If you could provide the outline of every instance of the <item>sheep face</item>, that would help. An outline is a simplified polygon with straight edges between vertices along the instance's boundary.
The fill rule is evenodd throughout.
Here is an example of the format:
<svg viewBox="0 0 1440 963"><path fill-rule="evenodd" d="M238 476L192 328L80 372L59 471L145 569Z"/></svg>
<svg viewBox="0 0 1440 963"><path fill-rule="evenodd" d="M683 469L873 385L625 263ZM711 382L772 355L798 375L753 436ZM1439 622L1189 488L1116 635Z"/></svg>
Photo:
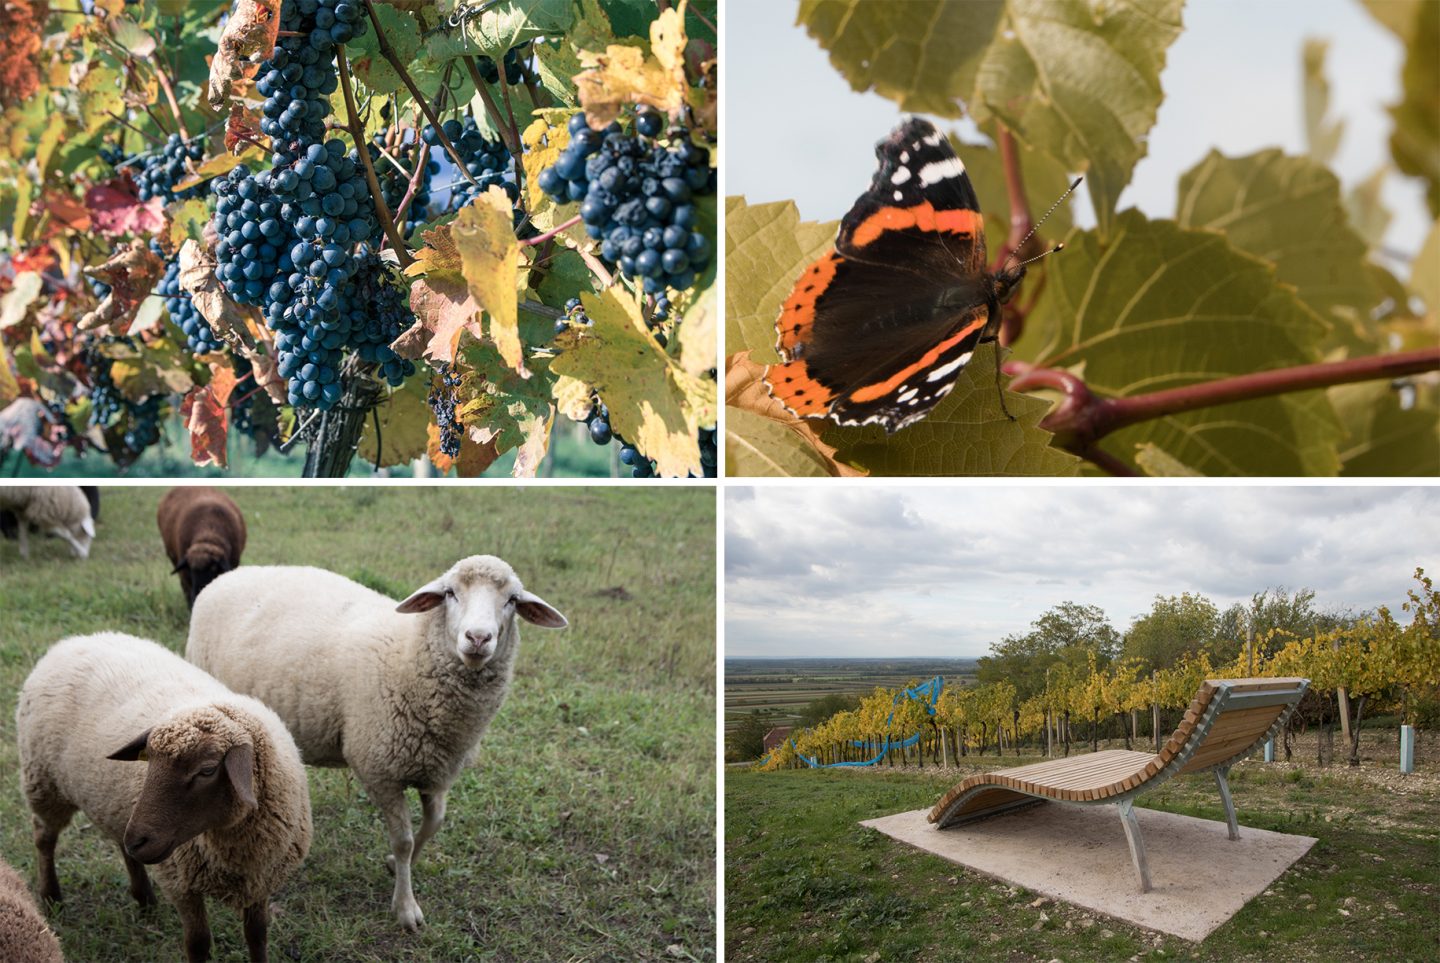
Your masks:
<svg viewBox="0 0 1440 963"><path fill-rule="evenodd" d="M448 572L416 591L396 608L400 613L421 613L443 608L445 637L453 641L455 655L467 668L478 669L489 663L499 653L501 644L510 645L515 635L510 629L516 616L543 627L560 628L567 624L565 617L541 598L527 591L508 564L494 556L473 556L457 563Z"/></svg>
<svg viewBox="0 0 1440 963"><path fill-rule="evenodd" d="M66 542L70 547L77 558L86 559L95 535L95 528L92 520L88 515L79 522L66 525L55 525L49 529L48 533Z"/></svg>
<svg viewBox="0 0 1440 963"><path fill-rule="evenodd" d="M126 827L123 840L124 852L141 863L154 864L165 860L179 845L210 830L236 825L257 807L253 784L254 754L252 743L237 731L238 725L215 709L207 709L147 730L107 758L122 761L149 761L143 786Z"/></svg>

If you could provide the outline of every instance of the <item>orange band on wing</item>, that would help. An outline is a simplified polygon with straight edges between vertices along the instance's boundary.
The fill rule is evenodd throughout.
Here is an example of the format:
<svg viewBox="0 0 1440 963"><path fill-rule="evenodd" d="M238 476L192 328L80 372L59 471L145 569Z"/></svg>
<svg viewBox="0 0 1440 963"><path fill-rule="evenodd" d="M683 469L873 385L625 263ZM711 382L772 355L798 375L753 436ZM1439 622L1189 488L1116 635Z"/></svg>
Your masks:
<svg viewBox="0 0 1440 963"><path fill-rule="evenodd" d="M841 257L832 250L808 267L797 280L776 321L778 334L777 349L782 356L788 358L790 350L797 344L806 340L809 329L813 326L816 299L829 287L835 276Z"/></svg>
<svg viewBox="0 0 1440 963"><path fill-rule="evenodd" d="M835 396L833 392L815 380L809 373L807 364L804 360L766 366L764 377L772 396L799 417L813 417L827 414Z"/></svg>
<svg viewBox="0 0 1440 963"><path fill-rule="evenodd" d="M897 389L911 376L931 366L949 349L984 326L989 318L986 311L969 324L931 349L916 362L900 371L886 381L859 389L849 395L849 400L856 402L867 402L886 396Z"/></svg>
<svg viewBox="0 0 1440 963"><path fill-rule="evenodd" d="M957 210L937 211L928 201L919 205L905 208L897 207L884 208L864 220L852 233L850 242L857 248L870 244L887 231L911 229L951 233L976 234L983 228L983 219L979 212L961 209Z"/></svg>

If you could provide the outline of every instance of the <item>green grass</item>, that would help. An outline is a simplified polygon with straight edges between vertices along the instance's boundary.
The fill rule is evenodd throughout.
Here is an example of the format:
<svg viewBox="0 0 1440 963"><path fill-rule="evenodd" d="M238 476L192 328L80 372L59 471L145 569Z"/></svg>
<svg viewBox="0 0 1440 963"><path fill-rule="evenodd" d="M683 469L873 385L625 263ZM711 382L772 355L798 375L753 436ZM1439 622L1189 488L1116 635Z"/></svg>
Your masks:
<svg viewBox="0 0 1440 963"><path fill-rule="evenodd" d="M1404 780L1390 770L1310 770L1245 762L1230 776L1242 825L1317 837L1319 842L1274 884L1201 944L1154 933L1053 900L1032 908L1038 894L1003 884L859 826L859 820L928 807L956 781L979 767L944 772L727 771L725 793L726 847L726 961L1018 961L1168 959L1238 961L1433 960L1440 928L1440 876L1438 872L1440 785L1433 773ZM1212 780L1187 776L1141 798L1142 806L1217 820L1224 818Z"/></svg>
<svg viewBox="0 0 1440 963"><path fill-rule="evenodd" d="M570 628L554 632L526 626L513 690L481 747L477 766L456 782L444 826L421 859L414 885L427 925L417 937L402 932L391 916L382 821L347 770L309 770L316 839L305 865L276 896L271 955L278 961L632 960L715 959L715 497L712 488L232 488L250 527L246 564L317 564L401 596L466 555L491 552L510 560L527 585L569 616ZM154 511L164 488L106 488L93 556L81 563L55 540L33 539L31 562L20 564L15 542L0 545L0 855L33 877L29 816L16 779L14 712L18 687L48 645L70 634L119 629L183 649L188 614L155 529ZM57 864L67 901L51 917L70 961L170 960L181 953L179 919L170 904L142 912L129 899L119 852L81 816L61 837ZM218 960L245 959L238 916L216 905L211 912Z"/></svg>

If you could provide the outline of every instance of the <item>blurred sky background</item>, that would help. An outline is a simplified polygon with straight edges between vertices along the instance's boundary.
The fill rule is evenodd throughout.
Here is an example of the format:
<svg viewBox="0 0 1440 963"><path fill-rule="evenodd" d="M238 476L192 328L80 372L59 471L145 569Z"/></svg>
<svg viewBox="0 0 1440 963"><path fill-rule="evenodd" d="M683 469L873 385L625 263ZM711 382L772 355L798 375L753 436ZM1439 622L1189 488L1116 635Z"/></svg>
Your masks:
<svg viewBox="0 0 1440 963"><path fill-rule="evenodd" d="M1385 108L1399 101L1404 47L1354 0L1189 0L1183 11L1184 30L1169 49L1161 81L1165 96L1150 137L1148 154L1138 164L1118 208L1137 207L1151 217L1173 217L1179 177L1214 148L1231 157L1277 146L1294 155L1306 152L1302 97L1303 45L1308 36L1331 41L1325 70L1331 86L1331 117L1343 118L1346 127L1332 167L1348 190L1389 160L1391 120ZM751 203L795 199L804 221L839 220L870 181L875 166L873 146L898 120L896 103L873 93L857 94L829 63L827 53L796 24L794 0L730 0L726 7L725 136L724 193L745 195ZM1420 181L1392 173L1382 197L1393 216L1385 245L1413 259L1431 226ZM1082 195L1074 206L1078 226L1095 225L1089 198ZM969 120L943 123L971 142L982 139ZM1386 264L1404 276L1403 265Z"/></svg>

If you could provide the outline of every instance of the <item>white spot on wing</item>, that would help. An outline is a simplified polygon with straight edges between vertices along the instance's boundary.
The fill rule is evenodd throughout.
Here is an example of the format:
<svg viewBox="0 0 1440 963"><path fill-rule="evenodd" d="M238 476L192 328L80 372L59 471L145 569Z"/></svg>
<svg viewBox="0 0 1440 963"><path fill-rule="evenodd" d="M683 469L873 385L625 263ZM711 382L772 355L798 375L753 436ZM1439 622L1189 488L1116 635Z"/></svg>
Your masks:
<svg viewBox="0 0 1440 963"><path fill-rule="evenodd" d="M902 166L897 169L892 176L891 181L893 184L898 185L905 183L911 178L912 174L911 170L907 167Z"/></svg>
<svg viewBox="0 0 1440 963"><path fill-rule="evenodd" d="M908 404L914 399L918 392L918 388L912 387L907 389L896 397L896 402L902 404Z"/></svg>
<svg viewBox="0 0 1440 963"><path fill-rule="evenodd" d="M942 379L956 371L970 360L973 352L966 352L948 364L935 369L930 372L927 377L927 382L934 382Z"/></svg>
<svg viewBox="0 0 1440 963"><path fill-rule="evenodd" d="M919 170L920 186L926 187L952 177L959 176L965 172L964 166L958 157L952 157L942 161L936 161L926 165Z"/></svg>
<svg viewBox="0 0 1440 963"><path fill-rule="evenodd" d="M894 199L897 201L902 201L904 196L903 192L897 189L894 193Z"/></svg>
<svg viewBox="0 0 1440 963"><path fill-rule="evenodd" d="M924 143L931 146L937 146L944 140L943 135L937 131L923 139Z"/></svg>
<svg viewBox="0 0 1440 963"><path fill-rule="evenodd" d="M908 151L902 151L899 158L902 163L908 163L910 156Z"/></svg>

